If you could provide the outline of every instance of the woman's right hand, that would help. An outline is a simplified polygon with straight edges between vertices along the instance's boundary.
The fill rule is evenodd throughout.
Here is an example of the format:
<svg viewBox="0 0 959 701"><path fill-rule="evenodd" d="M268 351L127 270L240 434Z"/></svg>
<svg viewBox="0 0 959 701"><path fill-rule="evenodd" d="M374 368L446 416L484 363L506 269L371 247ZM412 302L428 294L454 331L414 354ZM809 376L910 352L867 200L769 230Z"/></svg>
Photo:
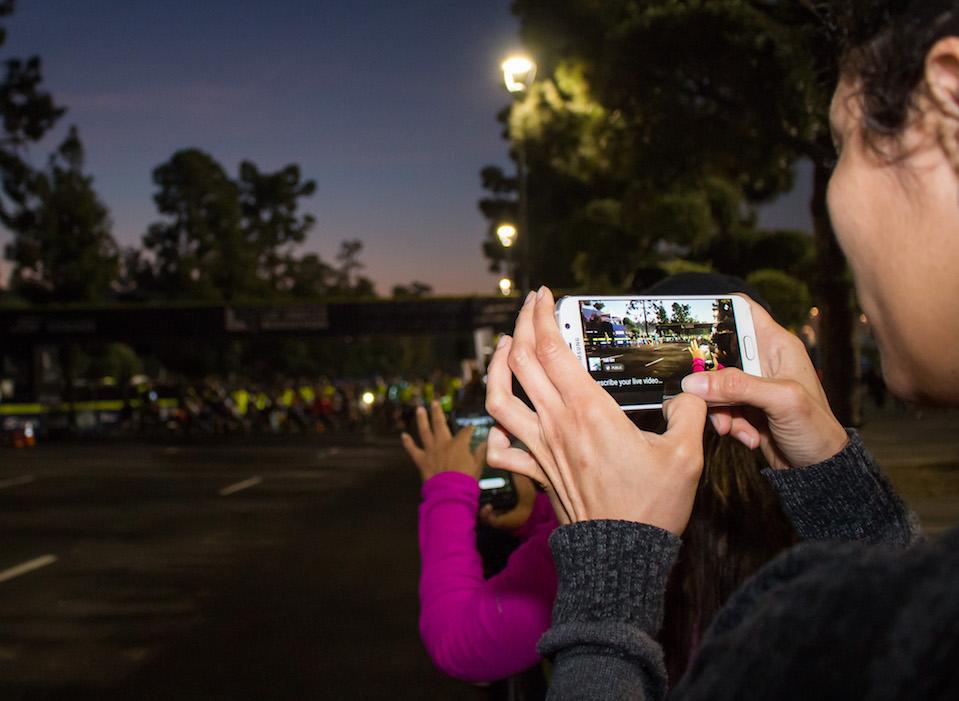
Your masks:
<svg viewBox="0 0 959 701"><path fill-rule="evenodd" d="M536 497L536 491L532 480L520 474L513 473L512 477L517 497L517 505L506 512L496 512L491 504L487 504L480 509L479 516L480 520L489 526L503 530L511 531L521 528L529 520L534 508Z"/></svg>
<svg viewBox="0 0 959 701"><path fill-rule="evenodd" d="M798 337L779 326L760 305L748 299L751 308L763 377L755 377L733 367L708 373L695 373L683 379L683 391L702 398L709 404L725 404L734 406L710 406L710 420L720 435L731 435L750 448L760 448L772 468L780 469L807 466L830 458L844 448L848 440L846 432L831 411L821 384L803 343Z"/></svg>

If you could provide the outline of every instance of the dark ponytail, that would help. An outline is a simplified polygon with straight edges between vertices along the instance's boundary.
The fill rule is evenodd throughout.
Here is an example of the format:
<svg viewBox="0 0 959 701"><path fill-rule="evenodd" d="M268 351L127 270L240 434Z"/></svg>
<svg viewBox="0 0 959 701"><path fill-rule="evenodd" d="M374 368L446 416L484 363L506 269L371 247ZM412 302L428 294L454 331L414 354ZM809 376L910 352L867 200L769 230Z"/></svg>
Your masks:
<svg viewBox="0 0 959 701"><path fill-rule="evenodd" d="M664 625L659 638L664 650L671 687L682 676L701 637L716 613L744 580L796 540L794 531L779 505L778 497L761 473L765 464L758 451L752 451L730 437L721 437L708 425L703 441L705 462L690 521L683 535L683 546L670 577L666 593Z"/></svg>

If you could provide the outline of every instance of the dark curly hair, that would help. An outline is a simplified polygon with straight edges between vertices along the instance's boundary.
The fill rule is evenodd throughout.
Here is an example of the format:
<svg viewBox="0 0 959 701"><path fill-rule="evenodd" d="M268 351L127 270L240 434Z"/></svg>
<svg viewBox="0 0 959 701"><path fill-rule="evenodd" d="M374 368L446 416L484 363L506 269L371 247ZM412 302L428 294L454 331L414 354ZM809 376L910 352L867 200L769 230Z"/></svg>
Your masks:
<svg viewBox="0 0 959 701"><path fill-rule="evenodd" d="M842 74L860 81L865 128L876 135L894 137L902 132L915 108L916 91L922 80L925 58L932 45L945 36L959 36L959 0L833 0L827 9L831 27L840 48L840 70Z"/></svg>

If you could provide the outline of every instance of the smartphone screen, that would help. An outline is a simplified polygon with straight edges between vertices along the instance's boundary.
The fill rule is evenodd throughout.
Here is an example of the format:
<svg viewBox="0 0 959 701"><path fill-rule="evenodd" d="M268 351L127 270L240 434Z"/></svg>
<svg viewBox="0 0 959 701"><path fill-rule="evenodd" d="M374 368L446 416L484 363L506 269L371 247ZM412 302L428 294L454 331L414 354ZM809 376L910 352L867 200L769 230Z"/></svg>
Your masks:
<svg viewBox="0 0 959 701"><path fill-rule="evenodd" d="M485 442L488 438L490 428L495 424L495 420L490 416L486 414L478 414L474 415L458 416L453 417L452 422L455 431L470 426L474 427L470 442L470 451L473 452L481 443Z"/></svg>
<svg viewBox="0 0 959 701"><path fill-rule="evenodd" d="M692 372L716 370L728 367L743 369L734 305L732 298L614 298L592 299L578 298L578 306L587 368L593 378L613 396L621 406L657 405L681 392L681 379Z"/></svg>
<svg viewBox="0 0 959 701"><path fill-rule="evenodd" d="M479 481L480 491L480 506L489 503L497 510L508 510L516 505L517 498L511 472L504 470L497 469L484 464ZM472 425L473 429L470 445L470 450L475 451L478 446L487 440L490 428L495 424L495 420L487 414L477 414L477 415L457 416L453 418L452 423L457 430Z"/></svg>

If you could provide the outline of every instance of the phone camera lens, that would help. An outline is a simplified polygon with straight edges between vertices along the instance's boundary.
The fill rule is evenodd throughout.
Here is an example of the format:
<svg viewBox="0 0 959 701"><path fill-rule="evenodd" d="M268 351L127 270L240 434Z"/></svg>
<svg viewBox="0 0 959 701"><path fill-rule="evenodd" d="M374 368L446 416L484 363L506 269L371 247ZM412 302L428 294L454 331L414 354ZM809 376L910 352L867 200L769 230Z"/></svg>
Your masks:
<svg viewBox="0 0 959 701"><path fill-rule="evenodd" d="M571 327L572 326L568 323L566 323L565 326L566 329L570 329Z"/></svg>

